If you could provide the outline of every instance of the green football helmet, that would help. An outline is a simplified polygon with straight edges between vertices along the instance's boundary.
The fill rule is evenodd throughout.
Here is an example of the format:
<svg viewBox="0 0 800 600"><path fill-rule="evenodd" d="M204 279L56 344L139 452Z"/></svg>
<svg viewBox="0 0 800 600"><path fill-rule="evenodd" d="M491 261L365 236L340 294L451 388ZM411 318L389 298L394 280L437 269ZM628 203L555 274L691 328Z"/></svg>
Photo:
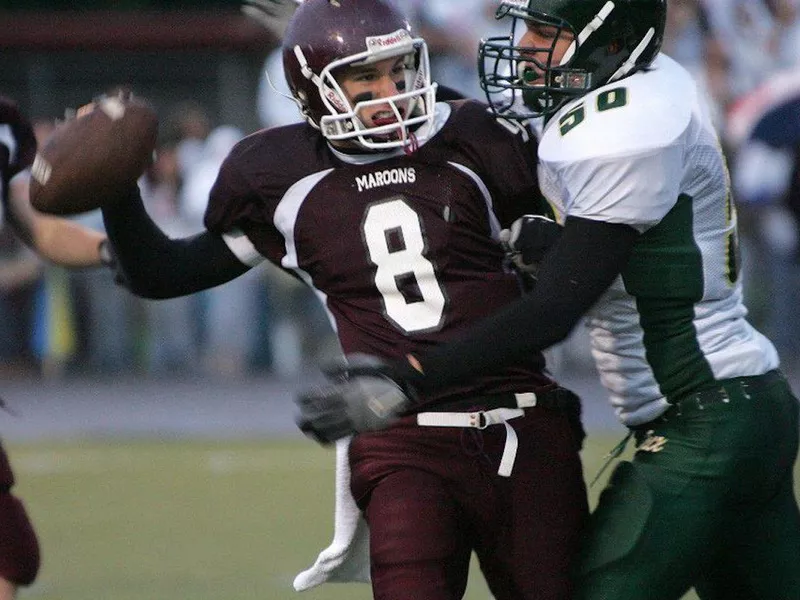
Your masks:
<svg viewBox="0 0 800 600"><path fill-rule="evenodd" d="M666 0L502 0L496 14L496 19L511 18L511 35L484 39L480 44L478 64L481 82L489 103L497 114L509 118L525 119L552 114L569 101L603 85L623 78L650 65L662 46L666 17ZM518 43L526 27L547 26L571 32L575 39L560 64L553 64L552 56L555 40L549 48L522 48ZM537 77L532 66L533 62L544 75Z"/></svg>

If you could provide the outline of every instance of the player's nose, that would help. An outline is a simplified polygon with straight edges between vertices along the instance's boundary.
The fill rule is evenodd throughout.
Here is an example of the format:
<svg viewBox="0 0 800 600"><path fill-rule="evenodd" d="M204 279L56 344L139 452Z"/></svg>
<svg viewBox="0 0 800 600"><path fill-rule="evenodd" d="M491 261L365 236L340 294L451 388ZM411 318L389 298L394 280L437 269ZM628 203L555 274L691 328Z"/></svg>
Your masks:
<svg viewBox="0 0 800 600"><path fill-rule="evenodd" d="M397 95L397 94L402 92L404 87L404 82L397 82L392 76L386 75L381 77L378 83L378 88L377 90L379 98L385 98Z"/></svg>

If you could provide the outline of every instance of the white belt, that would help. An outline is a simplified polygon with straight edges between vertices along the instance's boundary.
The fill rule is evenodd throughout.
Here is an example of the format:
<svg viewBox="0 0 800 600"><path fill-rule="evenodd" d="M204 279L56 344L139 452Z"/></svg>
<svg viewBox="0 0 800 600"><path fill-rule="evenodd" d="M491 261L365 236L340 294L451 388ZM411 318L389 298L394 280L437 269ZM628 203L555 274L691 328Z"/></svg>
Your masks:
<svg viewBox="0 0 800 600"><path fill-rule="evenodd" d="M506 429L506 440L498 471L499 475L506 477L511 475L518 448L518 438L516 432L506 421L525 415L523 408L497 408L491 410L471 412L422 412L417 414L417 422L419 426L442 427L455 427L484 429L489 426L502 423Z"/></svg>

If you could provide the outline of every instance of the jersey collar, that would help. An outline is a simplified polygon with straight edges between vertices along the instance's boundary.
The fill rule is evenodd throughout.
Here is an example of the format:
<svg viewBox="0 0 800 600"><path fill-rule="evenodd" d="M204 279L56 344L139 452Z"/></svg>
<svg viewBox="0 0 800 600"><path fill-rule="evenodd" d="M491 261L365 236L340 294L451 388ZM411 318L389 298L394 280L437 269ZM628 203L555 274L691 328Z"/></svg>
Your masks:
<svg viewBox="0 0 800 600"><path fill-rule="evenodd" d="M369 164L382 161L391 158L404 155L406 150L402 148L394 148L383 152L353 153L347 153L334 147L328 141L328 146L331 151L337 158L343 162L354 165L360 165ZM434 113L434 120L429 124L425 124L415 132L420 147L426 143L442 129L451 115L452 110L449 104L443 102L439 102L435 104Z"/></svg>

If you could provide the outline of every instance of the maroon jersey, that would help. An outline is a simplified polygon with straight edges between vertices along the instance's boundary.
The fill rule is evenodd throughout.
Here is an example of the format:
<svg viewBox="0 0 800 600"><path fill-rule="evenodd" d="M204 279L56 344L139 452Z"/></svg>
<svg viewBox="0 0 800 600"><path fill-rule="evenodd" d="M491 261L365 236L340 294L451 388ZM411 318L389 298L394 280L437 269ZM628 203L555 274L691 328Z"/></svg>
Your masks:
<svg viewBox="0 0 800 600"><path fill-rule="evenodd" d="M392 359L423 350L451 338L476 321L495 312L520 295L516 277L503 266L504 253L496 238L499 230L521 215L544 209L537 186L533 142L509 125L501 125L476 101L437 104L437 118L431 134L421 135L420 149L409 155L402 151L346 155L331 148L319 133L305 123L260 131L240 142L227 159L212 190L205 219L208 230L225 235L230 247L244 263L255 264L262 256L299 276L313 288L324 303L345 354L360 352ZM484 394L534 390L551 381L542 375L543 357L535 355L527 363L446 393Z"/></svg>

